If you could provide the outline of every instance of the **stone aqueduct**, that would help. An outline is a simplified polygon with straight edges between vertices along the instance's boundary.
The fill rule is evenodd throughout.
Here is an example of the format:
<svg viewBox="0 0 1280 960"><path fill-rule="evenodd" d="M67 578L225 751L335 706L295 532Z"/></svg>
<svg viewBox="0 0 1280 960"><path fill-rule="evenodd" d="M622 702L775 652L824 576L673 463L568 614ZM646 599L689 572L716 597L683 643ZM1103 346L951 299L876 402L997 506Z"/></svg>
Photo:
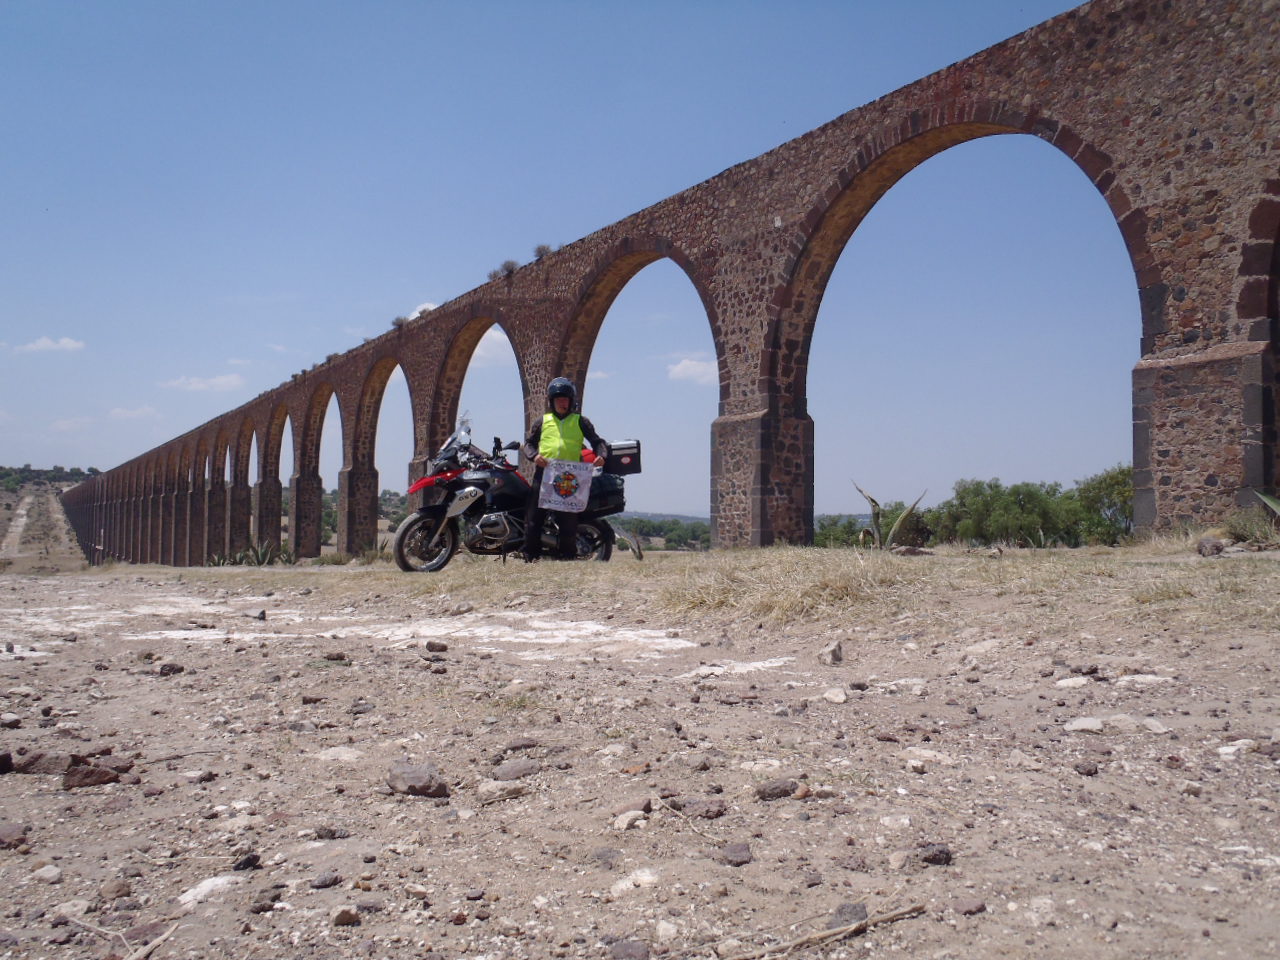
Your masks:
<svg viewBox="0 0 1280 960"><path fill-rule="evenodd" d="M497 323L512 341L529 414L539 411L543 384L562 372L581 384L604 315L623 286L643 267L665 256L680 266L698 290L715 343L720 383L719 414L711 430L713 535L718 546L803 542L812 538L813 442L806 402L807 353L824 287L846 242L877 200L913 167L957 143L1002 133L1037 136L1070 156L1106 199L1131 256L1141 307L1141 358L1133 372L1134 461L1139 525L1154 527L1219 518L1260 489L1274 489L1277 467L1277 319L1280 282L1280 4L1275 0L1095 0L860 108L453 300L310 370L209 422L68 491L62 501L87 554L186 566L247 545L254 527L271 541L280 531L282 433L290 423L294 452L289 536L299 556L318 555L321 531L320 431L330 399L336 395L343 430L338 547L352 553L375 542L378 483L373 457L379 406L387 380L398 364L407 379L415 425L414 477L451 429L464 374L481 334ZM257 443L258 477L249 477L251 446Z"/></svg>

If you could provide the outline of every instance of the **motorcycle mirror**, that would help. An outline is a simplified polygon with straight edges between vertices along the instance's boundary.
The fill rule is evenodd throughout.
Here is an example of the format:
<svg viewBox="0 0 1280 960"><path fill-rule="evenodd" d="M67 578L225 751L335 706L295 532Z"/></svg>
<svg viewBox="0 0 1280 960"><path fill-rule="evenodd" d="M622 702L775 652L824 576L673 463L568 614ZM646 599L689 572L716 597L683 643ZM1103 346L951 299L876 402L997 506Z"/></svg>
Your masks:
<svg viewBox="0 0 1280 960"><path fill-rule="evenodd" d="M501 448L504 450L520 450L520 443L514 440L509 442Z"/></svg>

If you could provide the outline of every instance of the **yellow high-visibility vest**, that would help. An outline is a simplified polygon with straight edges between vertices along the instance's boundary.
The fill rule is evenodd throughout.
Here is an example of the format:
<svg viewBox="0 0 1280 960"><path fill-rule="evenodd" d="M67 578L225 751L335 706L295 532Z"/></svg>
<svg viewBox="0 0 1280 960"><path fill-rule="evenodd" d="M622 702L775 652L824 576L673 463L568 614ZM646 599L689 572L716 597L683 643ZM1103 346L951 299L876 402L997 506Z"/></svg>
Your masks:
<svg viewBox="0 0 1280 960"><path fill-rule="evenodd" d="M571 413L562 419L551 413L545 413L543 420L538 453L549 460L580 461L584 440L579 414Z"/></svg>

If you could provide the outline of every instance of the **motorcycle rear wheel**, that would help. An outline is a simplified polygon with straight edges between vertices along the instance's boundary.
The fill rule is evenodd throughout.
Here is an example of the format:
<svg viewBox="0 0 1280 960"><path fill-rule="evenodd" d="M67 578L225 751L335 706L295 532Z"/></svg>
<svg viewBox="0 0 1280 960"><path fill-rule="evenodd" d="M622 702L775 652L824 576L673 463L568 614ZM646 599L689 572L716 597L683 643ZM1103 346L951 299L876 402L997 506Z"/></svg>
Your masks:
<svg viewBox="0 0 1280 960"><path fill-rule="evenodd" d="M407 572L435 572L444 568L458 550L459 542L456 525L446 519L434 546L429 548L429 541L439 519L415 513L404 521L397 530L393 548L393 555L400 569Z"/></svg>
<svg viewBox="0 0 1280 960"><path fill-rule="evenodd" d="M614 530L604 518L594 520L583 520L579 522L577 535L578 539L578 554L580 559L606 561L610 559L616 537Z"/></svg>

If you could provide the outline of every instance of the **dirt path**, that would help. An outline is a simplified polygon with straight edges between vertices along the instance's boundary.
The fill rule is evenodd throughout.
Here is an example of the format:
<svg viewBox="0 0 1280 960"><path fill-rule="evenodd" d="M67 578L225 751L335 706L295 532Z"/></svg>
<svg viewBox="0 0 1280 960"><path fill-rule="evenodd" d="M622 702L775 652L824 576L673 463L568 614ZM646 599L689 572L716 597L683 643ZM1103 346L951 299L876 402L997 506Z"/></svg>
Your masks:
<svg viewBox="0 0 1280 960"><path fill-rule="evenodd" d="M14 509L13 514L0 546L0 559L13 559L20 556L21 542L26 526L30 510L35 500L35 494L23 495Z"/></svg>

